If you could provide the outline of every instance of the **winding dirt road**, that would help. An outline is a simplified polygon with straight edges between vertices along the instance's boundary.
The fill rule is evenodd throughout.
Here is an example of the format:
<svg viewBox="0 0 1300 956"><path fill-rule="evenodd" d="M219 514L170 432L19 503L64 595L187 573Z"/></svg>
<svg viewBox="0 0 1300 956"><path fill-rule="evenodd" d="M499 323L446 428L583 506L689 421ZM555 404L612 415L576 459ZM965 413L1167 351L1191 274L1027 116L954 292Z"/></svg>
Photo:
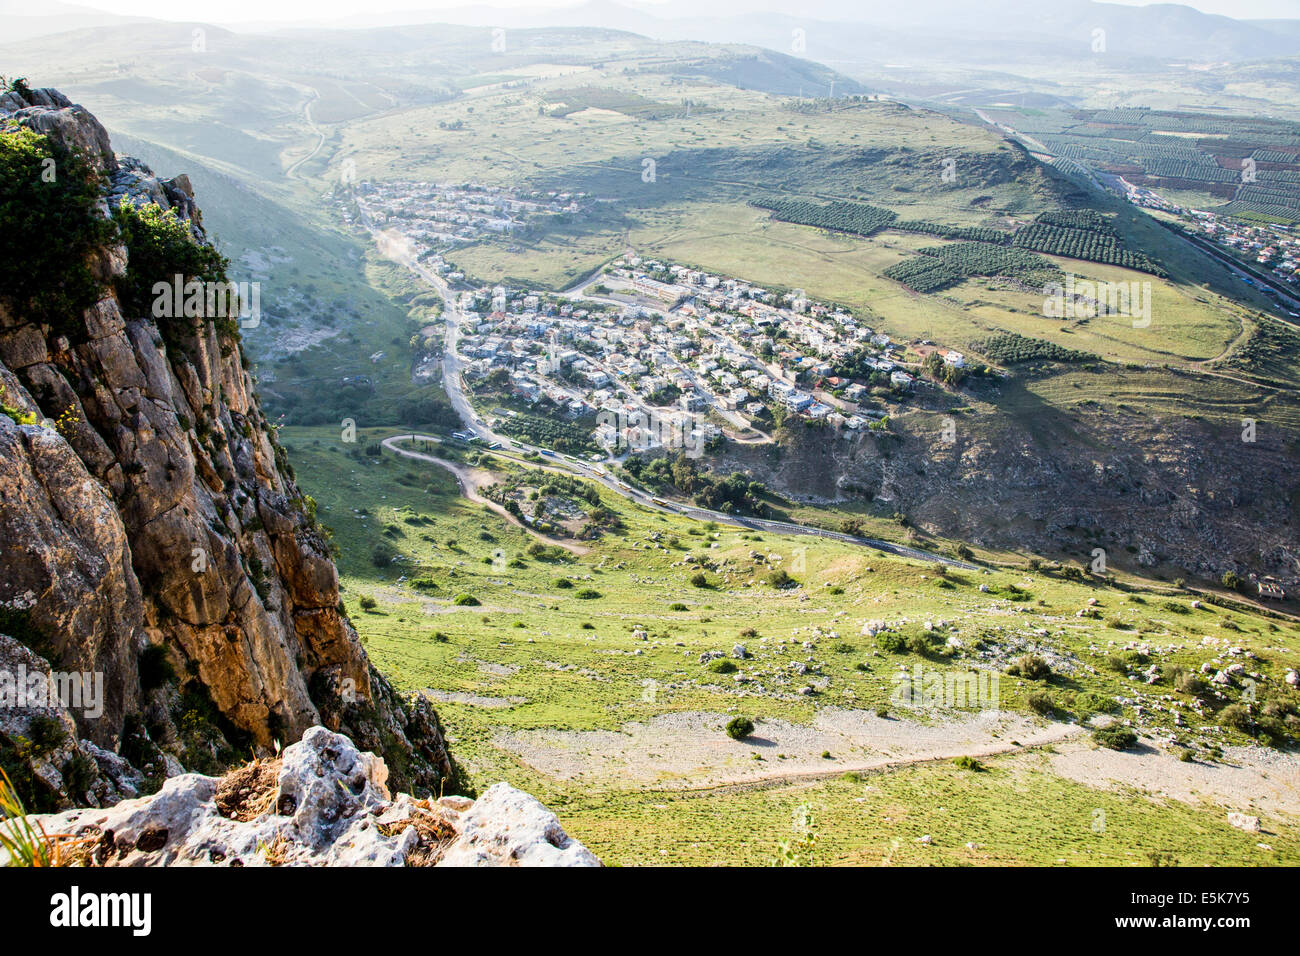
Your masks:
<svg viewBox="0 0 1300 956"><path fill-rule="evenodd" d="M456 478L460 492L467 500L485 507L545 543L559 547L578 555L586 554L590 551L588 547L543 534L509 512L502 506L484 496L480 490L497 482L499 476L487 469L472 467L435 456L402 448L398 443L405 441L426 441L440 443L440 439L435 436L415 434L404 434L382 440L383 447L400 456L434 464L448 471Z"/></svg>

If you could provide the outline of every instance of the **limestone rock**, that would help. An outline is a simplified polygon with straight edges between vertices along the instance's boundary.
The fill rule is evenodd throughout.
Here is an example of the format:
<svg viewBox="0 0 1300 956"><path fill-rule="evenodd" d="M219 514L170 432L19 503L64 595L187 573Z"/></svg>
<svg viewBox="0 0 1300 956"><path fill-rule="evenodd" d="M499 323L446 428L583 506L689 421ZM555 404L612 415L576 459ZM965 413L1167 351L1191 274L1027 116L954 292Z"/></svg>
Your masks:
<svg viewBox="0 0 1300 956"><path fill-rule="evenodd" d="M1259 818L1257 817L1238 812L1230 812L1227 816L1227 820L1229 825L1247 832L1261 832L1261 826Z"/></svg>
<svg viewBox="0 0 1300 956"><path fill-rule="evenodd" d="M566 835L555 816L534 798L504 783L492 785L469 809L463 812L458 822L459 838L443 854L437 866L598 866L600 861L581 844Z"/></svg>
<svg viewBox="0 0 1300 956"><path fill-rule="evenodd" d="M533 798L503 783L492 786L480 800L449 796L432 803L402 794L393 800L387 789L388 769L381 758L358 750L348 738L317 726L284 751L280 759L251 764L218 778L189 773L168 780L157 795L124 801L108 809L82 809L31 817L48 832L82 840L86 864L104 866L210 865L239 866L360 866L455 865L598 866L600 862L583 846L566 835L555 816Z"/></svg>
<svg viewBox="0 0 1300 956"><path fill-rule="evenodd" d="M125 314L111 279L125 269L127 250L120 246L97 250L101 299L58 332L0 304L0 404L14 414L0 414L0 541L23 543L0 553L0 620L18 620L17 637L58 671L97 671L105 676L103 714L69 711L78 737L106 753L152 764L152 786L179 770L181 697L191 694L211 701L217 715L203 727L203 751L243 754L245 738L265 757L319 723L345 733L404 769L399 786L433 794L455 788L455 770L430 703L405 701L372 667L340 605L338 578L324 538L306 510L273 427L261 410L236 336L208 321L195 330L161 327L152 316ZM83 153L109 182L98 214L125 196L173 210L203 242L201 216L186 176L163 181L137 160L115 157L102 124L53 90L0 96L0 115ZM150 687L140 680L145 649L167 661Z"/></svg>

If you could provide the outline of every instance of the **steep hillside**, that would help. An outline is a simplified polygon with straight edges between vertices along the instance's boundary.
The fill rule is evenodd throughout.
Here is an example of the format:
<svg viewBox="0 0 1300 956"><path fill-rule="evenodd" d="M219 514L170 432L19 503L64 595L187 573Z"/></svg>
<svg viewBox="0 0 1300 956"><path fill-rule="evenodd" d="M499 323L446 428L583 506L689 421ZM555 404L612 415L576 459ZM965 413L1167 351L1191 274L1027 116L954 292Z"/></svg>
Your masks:
<svg viewBox="0 0 1300 956"><path fill-rule="evenodd" d="M1108 565L1148 575L1218 582L1229 571L1243 580L1271 574L1293 589L1300 581L1295 525L1300 489L1296 482L1294 434L1264 422L1255 442L1243 442L1241 429L1169 413L1093 403L1069 415L1053 410L1013 380L1002 387L1017 414L999 414L973 408L965 413L915 412L890 419L891 435L828 440L825 429L794 425L781 446L731 446L719 470L740 469L794 499L823 503L869 501L880 514L902 513L918 529L985 547L1043 555L1073 555L1088 565L1096 548L1104 549Z"/></svg>
<svg viewBox="0 0 1300 956"><path fill-rule="evenodd" d="M185 176L161 182L141 163L113 156L106 131L92 115L52 90L0 94L0 261L0 541L0 658L26 671L76 672L104 692L86 706L9 708L0 720L0 763L36 807L111 800L153 788L181 767L207 772L298 739L314 724L324 724L385 757L398 788L450 793L458 784L435 712L424 699L402 700L372 666L342 608L337 576L327 541L257 400L240 346L238 312L215 316L212 297L197 313L159 308L155 283L197 279L224 283L224 261L206 243L201 216ZM242 304L251 325L256 291L245 289Z"/></svg>

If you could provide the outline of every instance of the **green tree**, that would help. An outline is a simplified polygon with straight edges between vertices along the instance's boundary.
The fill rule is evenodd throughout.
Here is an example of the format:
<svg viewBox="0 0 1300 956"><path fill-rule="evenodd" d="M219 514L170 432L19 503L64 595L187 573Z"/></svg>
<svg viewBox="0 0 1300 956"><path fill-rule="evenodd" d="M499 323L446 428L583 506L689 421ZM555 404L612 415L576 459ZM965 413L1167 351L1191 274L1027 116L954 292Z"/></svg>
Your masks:
<svg viewBox="0 0 1300 956"><path fill-rule="evenodd" d="M0 295L17 315L50 325L57 331L76 336L82 331L81 314L103 294L103 288L89 266L96 248L111 243L115 235L113 224L99 215L95 208L104 187L104 178L79 155L65 151L47 137L27 129L0 132Z"/></svg>

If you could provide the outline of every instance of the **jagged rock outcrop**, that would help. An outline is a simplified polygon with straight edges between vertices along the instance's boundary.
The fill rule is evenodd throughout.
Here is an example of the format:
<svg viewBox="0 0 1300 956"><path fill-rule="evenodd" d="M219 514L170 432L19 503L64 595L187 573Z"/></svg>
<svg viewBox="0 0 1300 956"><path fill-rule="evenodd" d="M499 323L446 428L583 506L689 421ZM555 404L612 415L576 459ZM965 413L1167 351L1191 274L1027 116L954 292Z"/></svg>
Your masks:
<svg viewBox="0 0 1300 956"><path fill-rule="evenodd" d="M248 755L298 740L309 727L323 723L386 755L401 772L401 787L419 792L453 792L458 784L436 715L426 700L404 701L372 667L341 607L336 567L272 428L260 409L236 334L209 319L191 326L128 311L115 287L130 265L127 246L111 243L93 249L89 265L103 292L84 313L43 322L0 288L0 582L0 634L31 649L57 671L101 674L103 705L93 717L85 708L66 709L79 755L124 755L143 773L143 787L154 787L180 766L212 772ZM106 184L98 216L126 197L172 210L202 243L202 219L185 176L162 182L138 161L113 156L107 133L94 117L53 90L0 96L0 136L23 126L43 134L64 153L78 154ZM41 715L18 709L0 732L0 759L31 751L21 722ZM106 767L86 791L68 793L45 774L48 801L99 802L113 795L102 782ZM27 759L28 784L44 785Z"/></svg>
<svg viewBox="0 0 1300 956"><path fill-rule="evenodd" d="M492 786L477 801L454 796L418 801L405 794L392 798L387 787L388 769L379 757L359 751L347 738L315 726L277 759L253 763L220 778L187 773L170 779L156 796L125 801L107 810L88 809L28 818L91 866L200 865L239 866L600 866L598 858L564 832L555 816L533 798L501 782Z"/></svg>

